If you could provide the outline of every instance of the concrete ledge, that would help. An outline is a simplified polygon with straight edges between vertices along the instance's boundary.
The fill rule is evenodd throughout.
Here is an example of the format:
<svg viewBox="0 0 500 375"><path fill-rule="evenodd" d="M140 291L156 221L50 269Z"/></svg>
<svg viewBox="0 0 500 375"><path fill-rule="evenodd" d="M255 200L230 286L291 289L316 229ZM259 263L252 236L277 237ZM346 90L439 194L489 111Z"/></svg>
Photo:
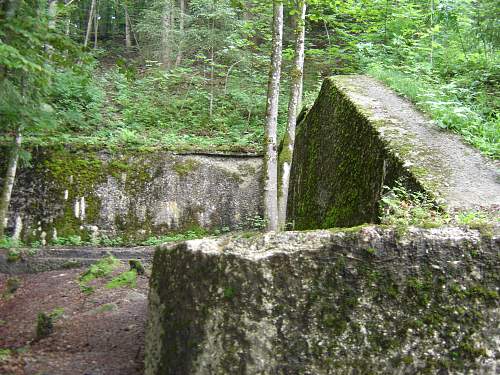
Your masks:
<svg viewBox="0 0 500 375"><path fill-rule="evenodd" d="M453 228L423 230L412 228L402 236L390 229L368 226L344 231L314 231L259 235L249 239L234 237L191 241L162 247L156 251L152 271L146 344L146 374L299 374L410 373L458 373L492 374L500 369L498 320L500 316L498 291L500 233L496 227L494 237L481 237L479 232Z"/></svg>

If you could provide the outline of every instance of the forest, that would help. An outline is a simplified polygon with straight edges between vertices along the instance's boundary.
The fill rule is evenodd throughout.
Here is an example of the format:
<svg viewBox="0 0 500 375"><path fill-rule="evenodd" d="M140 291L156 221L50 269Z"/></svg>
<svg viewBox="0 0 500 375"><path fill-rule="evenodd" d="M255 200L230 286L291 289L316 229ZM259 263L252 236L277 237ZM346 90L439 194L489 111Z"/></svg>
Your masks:
<svg viewBox="0 0 500 375"><path fill-rule="evenodd" d="M0 5L0 85L1 143L10 144L17 134L22 134L21 162L29 162L29 147L44 145L66 145L113 149L122 148L151 149L261 151L263 146L266 94L272 40L272 3L263 1L217 0L48 0L1 0ZM498 107L500 29L498 25L499 3L493 0L312 0L307 2L305 22L305 61L303 85L303 103L308 106L314 99L323 78L331 75L361 73L379 78L428 113L438 126L456 132L486 155L495 159L500 156ZM301 2L284 3L283 62L278 124L281 135L285 127L290 86L294 73L295 33Z"/></svg>

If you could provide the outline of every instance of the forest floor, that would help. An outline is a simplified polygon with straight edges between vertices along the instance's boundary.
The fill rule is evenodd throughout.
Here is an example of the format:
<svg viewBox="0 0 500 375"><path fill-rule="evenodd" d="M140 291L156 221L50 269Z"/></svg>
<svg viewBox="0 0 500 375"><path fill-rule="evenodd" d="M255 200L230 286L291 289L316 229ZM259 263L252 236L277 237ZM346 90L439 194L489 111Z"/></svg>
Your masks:
<svg viewBox="0 0 500 375"><path fill-rule="evenodd" d="M0 374L95 375L134 375L143 373L144 344L147 304L148 276L138 276L136 287L122 287L110 289L104 286L110 278L128 269L123 263L106 279L100 278L88 283L94 288L94 292L90 294L83 293L80 287L79 278L84 268L19 275L20 287L12 294L6 294L8 275L0 274ZM57 317L53 326L53 332L47 337L36 341L36 333L37 316L40 312L51 313Z"/></svg>

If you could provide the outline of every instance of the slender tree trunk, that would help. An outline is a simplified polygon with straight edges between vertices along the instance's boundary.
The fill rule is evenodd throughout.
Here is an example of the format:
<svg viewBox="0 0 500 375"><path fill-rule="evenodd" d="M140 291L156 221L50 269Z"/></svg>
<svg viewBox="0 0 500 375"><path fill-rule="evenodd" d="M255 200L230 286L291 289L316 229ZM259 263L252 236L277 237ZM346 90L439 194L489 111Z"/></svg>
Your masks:
<svg viewBox="0 0 500 375"><path fill-rule="evenodd" d="M431 34L431 39L430 58L430 68L433 69L433 63L434 55L433 57L434 51L434 0L431 0L431 12L430 16Z"/></svg>
<svg viewBox="0 0 500 375"><path fill-rule="evenodd" d="M277 174L278 170L277 161L277 124L281 70L282 54L283 22L283 3L278 0L273 0L273 23L272 52L269 76L267 97L265 135L264 180L264 202L265 218L267 221L267 231L274 231L278 230L278 204L277 200L278 186Z"/></svg>
<svg viewBox="0 0 500 375"><path fill-rule="evenodd" d="M295 20L295 35L296 39L295 43L294 64L291 75L292 83L291 81L290 97L288 107L287 129L283 142L283 148L279 158L279 165L280 169L279 180L278 204L279 212L279 226L281 230L285 229L286 224L287 202L289 187L289 180L295 140L295 135L297 116L301 106L302 88L304 64L305 25L306 5L305 0L299 0L298 7L298 13L294 16Z"/></svg>
<svg viewBox="0 0 500 375"><path fill-rule="evenodd" d="M48 29L51 30L55 30L56 26L57 6L57 0L49 0L48 3L48 9L47 13L48 17ZM45 49L49 56L51 56L53 47L49 44L45 44Z"/></svg>
<svg viewBox="0 0 500 375"><path fill-rule="evenodd" d="M19 126L16 130L13 145L10 156L1 196L0 199L0 239L4 238L6 224L9 205L11 199L11 195L16 175L18 162L21 146L22 140L21 127Z"/></svg>
<svg viewBox="0 0 500 375"><path fill-rule="evenodd" d="M84 46L87 47L90 38L94 16L95 9L96 5L96 0L92 0L91 5L87 27L86 34L84 41Z"/></svg>
<svg viewBox="0 0 500 375"><path fill-rule="evenodd" d="M130 19L128 11L126 4L124 7L125 17L125 45L126 49L128 52L130 51L132 46L131 35L131 27Z"/></svg>
<svg viewBox="0 0 500 375"><path fill-rule="evenodd" d="M179 48L176 59L175 65L176 67L180 65L182 61L183 53L183 45L182 41L184 37L184 26L185 18L186 4L185 0L180 0L179 3L180 8L179 19L179 36L180 34Z"/></svg>
<svg viewBox="0 0 500 375"><path fill-rule="evenodd" d="M163 24L162 34L162 38L161 61L165 69L170 69L172 52L171 51L171 38L172 16L172 4L171 0L166 0L162 22Z"/></svg>
<svg viewBox="0 0 500 375"><path fill-rule="evenodd" d="M211 61L210 68L210 87L209 108L209 118L211 119L213 115L214 97L214 91L215 87L214 78L214 64L215 66L214 57L214 48L212 45L210 52L210 63Z"/></svg>
<svg viewBox="0 0 500 375"><path fill-rule="evenodd" d="M99 22L98 13L99 5L97 2L96 7L94 13L94 49L98 48L97 47L98 38Z"/></svg>

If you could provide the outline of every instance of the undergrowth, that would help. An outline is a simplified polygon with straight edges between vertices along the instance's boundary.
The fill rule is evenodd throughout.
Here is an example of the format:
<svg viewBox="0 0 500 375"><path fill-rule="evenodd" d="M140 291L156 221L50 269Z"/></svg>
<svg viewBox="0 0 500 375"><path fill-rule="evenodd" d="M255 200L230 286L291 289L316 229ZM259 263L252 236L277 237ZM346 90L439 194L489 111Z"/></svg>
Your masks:
<svg viewBox="0 0 500 375"><path fill-rule="evenodd" d="M495 159L500 159L500 119L497 113L491 111L490 106L473 99L477 94L474 89L461 86L455 81L442 82L438 79L420 74L413 74L401 71L394 67L381 66L377 64L370 66L367 73L384 82L397 92L403 95L415 103L418 108L429 114L438 127L448 129L460 134L463 139L477 148L486 155Z"/></svg>
<svg viewBox="0 0 500 375"><path fill-rule="evenodd" d="M79 282L82 292L87 293L92 293L94 289L87 284L95 279L99 278L103 278L108 276L122 263L117 259L110 255L89 266L89 268L82 273L79 278Z"/></svg>

